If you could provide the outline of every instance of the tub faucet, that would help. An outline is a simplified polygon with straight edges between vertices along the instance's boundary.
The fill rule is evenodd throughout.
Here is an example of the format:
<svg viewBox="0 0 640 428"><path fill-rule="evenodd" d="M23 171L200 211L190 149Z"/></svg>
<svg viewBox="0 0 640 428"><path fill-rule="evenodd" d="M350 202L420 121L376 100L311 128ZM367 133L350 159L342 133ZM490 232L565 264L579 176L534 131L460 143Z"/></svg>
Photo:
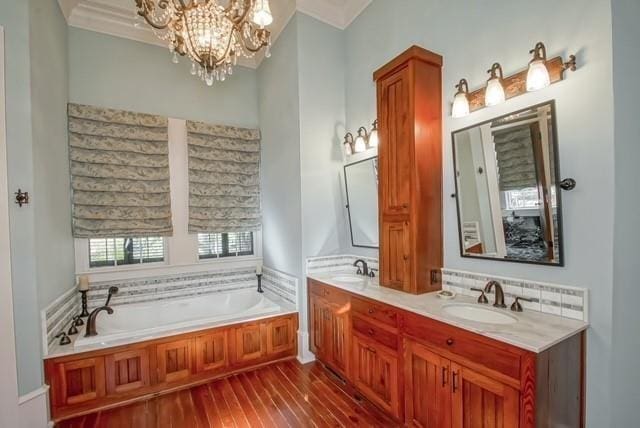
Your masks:
<svg viewBox="0 0 640 428"><path fill-rule="evenodd" d="M506 308L506 305L504 301L504 293L502 287L499 282L495 281L491 281L486 284L484 291L486 293L490 293L495 286L495 296L494 307L502 308Z"/></svg>
<svg viewBox="0 0 640 428"><path fill-rule="evenodd" d="M354 262L353 266L358 268L357 273L358 274L366 276L370 275L369 274L369 269L367 264L364 260L360 259L359 259ZM359 266L360 262L362 265L362 267Z"/></svg>
<svg viewBox="0 0 640 428"><path fill-rule="evenodd" d="M96 318L100 312L105 311L109 314L113 314L113 309L108 306L102 306L92 311L88 317L86 330L85 337L95 336L98 334L96 330Z"/></svg>

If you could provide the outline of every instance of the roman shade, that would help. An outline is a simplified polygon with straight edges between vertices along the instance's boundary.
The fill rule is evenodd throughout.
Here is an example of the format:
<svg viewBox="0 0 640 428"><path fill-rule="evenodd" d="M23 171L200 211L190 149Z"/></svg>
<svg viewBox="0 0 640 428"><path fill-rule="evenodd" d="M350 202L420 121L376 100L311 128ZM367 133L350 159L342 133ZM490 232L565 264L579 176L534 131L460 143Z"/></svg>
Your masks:
<svg viewBox="0 0 640 428"><path fill-rule="evenodd" d="M73 214L73 233L76 238L169 236L172 232L168 148L168 119L160 116L74 104L68 104L69 145Z"/></svg>
<svg viewBox="0 0 640 428"><path fill-rule="evenodd" d="M187 121L189 165L189 233L222 233L258 231L261 227L260 182L260 134L258 130L208 124Z"/></svg>
<svg viewBox="0 0 640 428"><path fill-rule="evenodd" d="M499 177L500 191L524 189L523 188L537 187L537 178L531 133L529 125L525 125L507 130L494 133L494 141Z"/></svg>

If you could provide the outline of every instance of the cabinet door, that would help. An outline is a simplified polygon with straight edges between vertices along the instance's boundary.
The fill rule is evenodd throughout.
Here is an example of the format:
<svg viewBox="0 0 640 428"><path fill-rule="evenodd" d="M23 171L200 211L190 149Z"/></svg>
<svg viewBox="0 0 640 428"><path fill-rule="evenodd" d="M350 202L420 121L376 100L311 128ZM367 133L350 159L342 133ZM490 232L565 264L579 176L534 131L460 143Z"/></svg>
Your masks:
<svg viewBox="0 0 640 428"><path fill-rule="evenodd" d="M352 338L352 376L354 384L366 397L396 418L400 417L398 362L397 356L386 351L380 346L355 334Z"/></svg>
<svg viewBox="0 0 640 428"><path fill-rule="evenodd" d="M236 357L235 361L238 363L242 363L261 358L266 354L266 324L255 323L236 328Z"/></svg>
<svg viewBox="0 0 640 428"><path fill-rule="evenodd" d="M452 428L502 428L519 426L519 392L513 388L478 373L463 366L451 363L452 377Z"/></svg>
<svg viewBox="0 0 640 428"><path fill-rule="evenodd" d="M310 326L311 330L310 345L310 350L315 354L317 358L322 360L326 357L329 357L329 345L328 340L330 331L331 311L326 302L322 299L312 295L310 302Z"/></svg>
<svg viewBox="0 0 640 428"><path fill-rule="evenodd" d="M157 367L158 383L168 383L185 379L191 375L192 368L191 349L191 340L187 339L157 345L156 350Z"/></svg>
<svg viewBox="0 0 640 428"><path fill-rule="evenodd" d="M405 408L406 422L408 426L427 428L451 428L451 401L450 362L415 342L405 341Z"/></svg>
<svg viewBox="0 0 640 428"><path fill-rule="evenodd" d="M196 372L198 373L220 369L228 366L229 362L227 349L228 345L228 330L223 330L200 336L196 338Z"/></svg>
<svg viewBox="0 0 640 428"><path fill-rule="evenodd" d="M62 363L57 364L55 376L58 376L54 392L54 401L57 406L63 406L74 405L87 402L105 396L105 375L104 358L98 357Z"/></svg>
<svg viewBox="0 0 640 428"><path fill-rule="evenodd" d="M381 248L381 265L385 267L381 272L382 285L402 290L407 290L409 286L411 271L410 240L409 221L389 222L383 221L382 228L382 232L384 244Z"/></svg>
<svg viewBox="0 0 640 428"><path fill-rule="evenodd" d="M112 394L119 394L145 388L149 385L149 352L147 348L143 348L105 356L107 393Z"/></svg>
<svg viewBox="0 0 640 428"><path fill-rule="evenodd" d="M330 330L329 335L331 343L329 348L331 353L329 361L335 369L347 377L350 357L349 350L350 333L349 318L349 313L346 306L340 306L331 308L330 315Z"/></svg>
<svg viewBox="0 0 640 428"><path fill-rule="evenodd" d="M269 322L267 328L267 353L270 355L290 351L295 348L295 332L293 319L289 317L285 318L280 318Z"/></svg>
<svg viewBox="0 0 640 428"><path fill-rule="evenodd" d="M410 113L409 80L409 69L406 67L401 70L379 82L378 87L379 98L378 102L380 145L379 143L380 183L380 206L383 214L408 214L410 206L413 163L413 140L412 119Z"/></svg>

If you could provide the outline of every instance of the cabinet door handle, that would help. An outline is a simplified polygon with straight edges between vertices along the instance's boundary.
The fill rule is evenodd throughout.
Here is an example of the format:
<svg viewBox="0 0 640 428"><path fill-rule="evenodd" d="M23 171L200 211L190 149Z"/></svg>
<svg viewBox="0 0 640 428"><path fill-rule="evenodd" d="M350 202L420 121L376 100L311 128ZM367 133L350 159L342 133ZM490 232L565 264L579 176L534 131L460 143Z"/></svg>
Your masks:
<svg viewBox="0 0 640 428"><path fill-rule="evenodd" d="M372 308L369 308L368 311L369 314L372 314L376 311Z"/></svg>
<svg viewBox="0 0 640 428"><path fill-rule="evenodd" d="M368 329L368 334L372 336L376 333L375 332L373 329Z"/></svg>
<svg viewBox="0 0 640 428"><path fill-rule="evenodd" d="M406 209L406 207L407 209L409 205L408 204L408 203L403 203L402 206L402 208Z"/></svg>
<svg viewBox="0 0 640 428"><path fill-rule="evenodd" d="M376 350L370 347L365 348L370 352L374 354L378 353L377 352Z"/></svg>
<svg viewBox="0 0 640 428"><path fill-rule="evenodd" d="M405 261L409 259L409 256L407 255L403 255L403 258Z"/></svg>
<svg viewBox="0 0 640 428"><path fill-rule="evenodd" d="M445 387L447 383L448 379L448 368L446 367L442 367L442 387Z"/></svg>
<svg viewBox="0 0 640 428"><path fill-rule="evenodd" d="M458 387L458 373L455 371L453 371L452 376L452 381L453 393L455 393L457 391Z"/></svg>

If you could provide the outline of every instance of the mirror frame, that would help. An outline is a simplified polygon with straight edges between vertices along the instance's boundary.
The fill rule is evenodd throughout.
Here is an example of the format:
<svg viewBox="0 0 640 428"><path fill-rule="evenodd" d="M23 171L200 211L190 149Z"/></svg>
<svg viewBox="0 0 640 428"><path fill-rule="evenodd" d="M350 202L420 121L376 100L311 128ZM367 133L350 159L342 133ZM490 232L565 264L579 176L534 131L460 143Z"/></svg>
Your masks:
<svg viewBox="0 0 640 428"><path fill-rule="evenodd" d="M344 165L344 173L345 189L347 202L346 206L348 214L351 240L352 247L359 248L380 249L379 245L377 246L357 245L354 243L353 230L353 222L352 220L348 186L347 171L347 167L352 166L378 158L377 155ZM379 211L375 214L378 218L378 230L380 226ZM377 206L379 203L379 186L377 196L378 200Z"/></svg>
<svg viewBox="0 0 640 428"><path fill-rule="evenodd" d="M561 181L560 168L559 146L557 124L557 114L555 106L555 99L547 101L501 115L451 132L453 168L455 192L451 197L456 199L458 239L459 243L460 257L465 258L503 262L540 265L554 267L565 267L564 246L563 211L562 206L562 192L564 191L560 185ZM550 105L552 116L553 133L554 145L553 150L555 162L554 168L555 172L555 180L557 204L557 211L558 233L559 240L558 247L558 263L535 261L531 261L519 259L501 258L477 255L469 255L464 253L464 247L461 221L460 202L458 198L459 191L458 186L458 179L456 174L457 168L455 144L455 136L456 134L506 117L540 107Z"/></svg>

